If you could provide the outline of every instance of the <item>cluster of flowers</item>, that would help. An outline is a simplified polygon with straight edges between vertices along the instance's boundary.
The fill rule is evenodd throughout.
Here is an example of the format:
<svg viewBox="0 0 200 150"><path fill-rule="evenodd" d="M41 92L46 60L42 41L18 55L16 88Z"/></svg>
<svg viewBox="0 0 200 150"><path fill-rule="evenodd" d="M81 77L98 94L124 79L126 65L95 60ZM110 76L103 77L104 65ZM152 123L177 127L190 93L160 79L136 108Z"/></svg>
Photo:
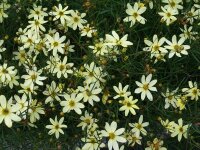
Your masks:
<svg viewBox="0 0 200 150"><path fill-rule="evenodd" d="M7 3L7 0L3 0L0 4L0 23L2 23L4 18L7 18L8 16L6 13L6 11L10 8L10 4Z"/></svg>
<svg viewBox="0 0 200 150"><path fill-rule="evenodd" d="M183 9L183 5L182 7L183 1L181 0L164 0L161 2L167 5L163 6L165 7L161 6L162 12L157 13L163 18L161 18L161 22L166 22L167 27L168 26L177 20L177 17L174 15L184 15L180 17L184 20L184 21L189 23L190 24L189 28L187 24L185 24L183 28L180 28L180 29L182 33L178 36L181 38L177 41L177 35L173 35L172 37L172 41L169 40L164 37L163 37L159 39L157 34L156 36L156 33L153 37L153 41L147 40L149 39L144 39L145 44L148 46L142 50L147 51L151 52L151 58L155 58L155 63L158 61L166 61L164 57L168 52L168 50L170 50L169 54L169 58L171 58L175 55L181 58L181 54L186 55L188 55L187 49L188 51L191 47L188 45L184 45L184 43L187 39L191 41L192 40L196 40L198 36L198 32L192 31L193 28L192 25L199 21L200 17L200 5L196 4L193 5L190 11L183 12L182 14L178 13L180 12L178 11ZM143 3L137 2L132 7L128 2L126 12L129 16L124 19L124 22L131 22L130 28L131 27L137 22L142 23L140 24L145 24L146 20L145 18L141 16L147 9L147 8ZM150 8L153 8L153 1L149 2L150 6ZM163 46L164 43L167 43L167 45Z"/></svg>
<svg viewBox="0 0 200 150"><path fill-rule="evenodd" d="M54 117L49 119L51 123L44 125L49 130L48 135L54 134L57 139L64 133L64 128L69 128L66 122L68 113L77 114L81 120L77 127L81 127L85 134L81 137L82 145L81 150L96 150L106 146L111 150L124 149L124 143L131 147L136 144L141 145L143 138L148 135L149 123L143 121L143 115L139 115L138 122L128 122L128 127L118 128L118 121L104 122L105 128L100 127L99 119L94 117L94 113L88 111L87 107L92 107L99 103L104 106L109 102L108 98L112 97L120 106L119 111L124 111L124 116L136 115L141 106L137 103L146 99L154 100L152 92L159 94L157 87L157 79L152 80L152 74L144 75L141 76L141 82L135 81L136 87L133 94L140 94L140 98L136 99L129 89L129 85L122 86L122 83L113 86L113 95L106 91L107 87L106 82L110 75L104 70L104 66L96 61L88 62L81 66L76 66L77 62L73 61L72 55L75 51L76 45L71 44L70 38L65 34L74 30L79 31L80 35L89 38L96 36L98 30L90 24L85 18L86 14L59 4L49 11L41 6L34 5L28 16L29 21L27 26L18 30L15 40L18 46L18 51L14 51L13 61L19 65L13 66L8 62L4 61L0 66L0 81L1 87L12 89L14 94L8 98L6 93L0 96L0 123L4 122L7 127L11 128L14 122L23 123L25 119L26 126L37 127L37 123L45 114L47 109L61 107L61 111L62 117L58 117L58 113ZM177 35L173 35L171 41L164 37L159 39L157 33L153 37L153 41L144 38L144 42L147 46L142 50L151 53L150 59L155 58L155 63L160 60L165 61L165 55L169 53L168 57L171 58L175 55L181 58L181 54L187 55L191 45L185 45L184 42L188 40L195 40L198 33L192 31L192 24L200 19L200 5L194 4L189 12L185 12L181 14L191 25L189 28L185 25L178 41ZM95 59L100 61L110 59L118 62L117 56L125 52L133 43L128 40L128 34L121 37L114 29L110 34L106 34L104 38L98 38L88 47ZM183 110L189 100L194 100L198 101L200 96L200 90L196 82L188 81L189 87L185 88L173 90L167 89L165 93L159 93L165 98L165 104L164 108L167 109L171 106L176 109ZM165 6L161 8L163 12L157 13L162 17L161 22L166 22L167 27L178 19L175 16L179 14L179 10L183 9L182 0L162 0ZM188 128L192 125L189 123L184 125L182 118L178 119L178 123L175 121L163 120L159 118L162 127L173 137L178 136L178 141L181 141L182 137L188 138ZM135 2L133 6L128 2L126 12L129 15L122 21L131 23L130 27L134 26L137 22L145 24L147 20L141 16L147 9L146 4L139 2ZM163 140L159 138L154 138L152 142L148 141L146 150L156 149L157 150L166 150L163 146ZM8 16L4 12L11 6L4 0L0 5L0 22ZM7 50L4 46L4 40L0 40L0 52L3 53ZM70 84L72 80L80 81L78 85L72 86ZM48 22L52 23L57 27L53 28L48 28ZM149 1L149 7L153 9L153 1ZM121 148L118 143L122 144ZM2 55L0 59L3 60Z"/></svg>

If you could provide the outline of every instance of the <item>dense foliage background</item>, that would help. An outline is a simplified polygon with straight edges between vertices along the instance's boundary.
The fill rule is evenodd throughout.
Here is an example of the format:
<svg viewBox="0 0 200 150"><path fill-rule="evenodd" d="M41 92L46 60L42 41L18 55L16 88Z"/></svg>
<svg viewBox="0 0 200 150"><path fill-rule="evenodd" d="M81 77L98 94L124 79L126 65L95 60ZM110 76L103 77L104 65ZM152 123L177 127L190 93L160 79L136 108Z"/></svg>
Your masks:
<svg viewBox="0 0 200 150"><path fill-rule="evenodd" d="M13 124L12 128L8 128L4 123L0 124L0 149L57 149L73 149L81 147L85 144L81 138L87 138L87 130L83 130L76 126L81 122L80 117L83 116L86 110L90 113L93 113L93 118L99 119L97 123L100 130L103 130L106 122L110 123L115 120L118 124L118 128L124 128L128 132L131 128L128 123L138 122L140 115L144 115L144 122L149 122L149 126L145 128L147 131L147 135L142 137L142 144L130 147L128 143L125 144L125 149L144 149L148 146L146 141L152 141L156 137L164 141L163 146L170 150L195 149L200 149L200 109L199 95L197 100L193 100L188 96L183 109L171 107L165 110L165 98L162 93L166 93L167 89L171 91L177 89L175 95L184 96L183 88L188 88L188 81L196 82L199 87L200 83L200 40L199 36L200 32L200 16L191 23L187 19L187 14L195 4L200 6L200 1L183 1L183 9L179 10L176 21L169 25L161 21L161 16L157 13L162 11L161 7L166 4L159 0L153 0L153 9L149 8L148 1L141 1L147 9L142 15L146 20L145 25L137 22L131 28L129 23L122 20L127 17L127 3L134 5L137 1L125 0L42 0L38 1L30 0L8 0L10 7L6 12L7 16L0 25L0 40L4 40L3 46L7 50L1 53L2 57L0 61L1 66L6 63L10 66L15 66L18 72L19 77L18 81L20 84L15 86L12 89L1 81L0 94L5 96L8 100L16 94L23 96L18 92L23 88L19 85L25 82L22 76L28 74L24 65L18 65L19 60L15 60L14 52L18 52L23 47L19 40L20 35L18 33L20 28L25 29L29 24L29 20L28 16L33 8L33 4L47 8L48 15L44 19L49 22L44 24L46 31L41 35L48 34L49 29L55 29L62 36L66 36L65 43L69 39L71 45L74 45L75 53L59 54L63 61L64 55L68 57L68 62L73 62L76 69L84 72L85 64L90 65L92 61L98 66L102 68L102 72L107 74L104 78L106 82L100 82L101 92L98 96L101 102L94 102L93 106L88 103L84 103L85 107L82 111L81 115L72 111L68 113L63 113L63 108L57 100L53 106L45 102L46 97L43 93L46 89L46 85L50 85L53 80L58 86L63 88L61 94L77 90L79 86L84 86L84 82L85 78L75 75L75 71L66 78L64 77L59 78L55 75L45 70L47 63L52 55L49 51L47 55L41 53L37 54L33 53L28 53L29 48L24 48L28 55L32 65L36 65L38 69L44 69L41 75L47 78L43 81L44 85L39 87L37 91L37 95L32 95L32 99L37 99L45 113L40 116L40 119L33 123L37 128L31 127L28 123L29 117ZM147 46L144 41L145 38L151 41L156 33L159 38L164 37L170 41L175 34L178 39L185 25L193 27L193 31L197 32L194 39L189 39L185 40L184 45L191 45L187 55L175 56L169 59L166 54L165 61L154 62L155 59L150 57L151 53L143 50ZM65 31L60 25L60 20L53 21L54 16L48 14L60 4L64 7L69 5L68 9L77 10L81 13L86 13L85 20L96 29L91 38L85 36L81 36L80 29L74 30L70 27ZM92 46L101 38L105 39L107 34L112 35L112 31L116 31L120 38L127 34L129 35L127 40L133 43L129 46L116 48L121 53L100 57L95 55L89 46ZM124 111L118 111L122 105L119 100L112 98L117 95L112 86L118 86L119 82L124 86L129 85L128 91L133 95L134 99L138 99L137 105L139 108L134 116L129 112L128 116L124 116ZM158 92L152 92L153 96L153 102L147 99L141 100L141 95L134 92L138 87L135 81L141 81L141 77L153 74L153 79L157 79L156 87ZM167 120L177 122L179 118L183 118L183 125L189 124L187 140L184 138L179 142L175 136L173 139L162 125L161 120ZM63 129L64 135L60 134L58 139L53 135L48 134L49 129L45 128L46 125L50 125L49 118L54 119L56 115L59 118L64 117L67 128ZM107 139L105 137L101 140L106 144ZM32 59L35 55L36 60Z"/></svg>

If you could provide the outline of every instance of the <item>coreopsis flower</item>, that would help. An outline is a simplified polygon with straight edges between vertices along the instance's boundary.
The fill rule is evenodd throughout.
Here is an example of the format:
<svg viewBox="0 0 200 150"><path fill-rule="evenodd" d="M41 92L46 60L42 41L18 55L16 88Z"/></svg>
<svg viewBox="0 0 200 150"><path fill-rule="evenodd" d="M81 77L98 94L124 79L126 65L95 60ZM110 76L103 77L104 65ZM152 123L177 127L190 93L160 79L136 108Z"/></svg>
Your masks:
<svg viewBox="0 0 200 150"><path fill-rule="evenodd" d="M151 102L153 99L153 97L150 91L157 91L157 88L153 86L157 83L157 80L156 79L151 81L152 77L152 74L149 74L146 78L144 74L143 76L142 74L141 83L137 81L135 82L139 88L137 88L135 89L135 93L141 93L141 99L144 100L146 96L147 96L147 97Z"/></svg>
<svg viewBox="0 0 200 150"><path fill-rule="evenodd" d="M177 20L178 19L174 16L178 14L178 11L173 9L170 7L169 6L166 10L163 6L162 8L161 6L162 12L157 13L163 18L161 18L161 22L166 22L167 27L168 26L173 23L173 22Z"/></svg>
<svg viewBox="0 0 200 150"><path fill-rule="evenodd" d="M50 56L48 61L47 62L47 66L45 68L49 73L53 73L55 68L55 67L60 60L60 57L58 56L52 56L54 55Z"/></svg>
<svg viewBox="0 0 200 150"><path fill-rule="evenodd" d="M6 48L3 47L4 40L0 40L0 53L4 52L5 50L6 52ZM0 59L2 59L1 53L0 55Z"/></svg>
<svg viewBox="0 0 200 150"><path fill-rule="evenodd" d="M165 143L163 141L157 138L154 138L153 142L149 141L147 142L147 146L149 146L144 149L146 150L167 150L167 148L163 147L163 143Z"/></svg>
<svg viewBox="0 0 200 150"><path fill-rule="evenodd" d="M170 50L169 54L169 58L171 58L175 55L179 57L181 57L181 54L185 55L189 55L188 54L187 50L191 48L190 47L189 45L183 45L183 43L184 43L186 39L184 37L180 38L177 42L177 38L175 34L174 36L173 34L172 41L166 40L166 43L169 44L164 47Z"/></svg>
<svg viewBox="0 0 200 150"><path fill-rule="evenodd" d="M166 10L169 6L172 10L173 9L178 11L179 9L183 9L183 6L181 5L183 2L183 0L162 0L163 3L167 3L166 4L164 7Z"/></svg>
<svg viewBox="0 0 200 150"><path fill-rule="evenodd" d="M175 90L170 92L168 88L167 89L165 93L161 93L162 96L165 97L165 107L164 105L165 109L167 109L171 106L170 105L174 107L175 108L177 108L176 104L177 100L176 95L178 89Z"/></svg>
<svg viewBox="0 0 200 150"><path fill-rule="evenodd" d="M67 34L66 33L68 32L69 28L67 24L67 23L66 21L64 25L60 24L58 24L57 20L55 23L58 29L58 30L63 31L63 33ZM70 22L70 21L69 20L69 22Z"/></svg>
<svg viewBox="0 0 200 150"><path fill-rule="evenodd" d="M96 136L92 136L82 139L82 141L86 144L84 145L83 146L81 150L101 150L101 148L105 147L104 143L100 143L100 140L98 135Z"/></svg>
<svg viewBox="0 0 200 150"><path fill-rule="evenodd" d="M109 50L108 52L108 46L105 45L104 43L105 43L103 39L101 38L99 39L97 39L99 40L95 42L93 46L89 46L89 49L90 47L93 51L92 52L97 56L103 56L107 54L108 54Z"/></svg>
<svg viewBox="0 0 200 150"><path fill-rule="evenodd" d="M14 95L14 98L16 102L16 104L19 108L18 112L17 113L18 115L25 112L28 108L29 103L31 103L27 100L27 96L28 95L24 94L20 97L18 95Z"/></svg>
<svg viewBox="0 0 200 150"><path fill-rule="evenodd" d="M57 117L56 115L55 120L54 120L51 118L49 119L52 125L46 125L46 128L51 130L47 133L50 135L55 134L55 135L58 140L59 136L60 133L63 134L65 133L63 132L62 128L67 128L67 125L63 124L64 120L64 117L62 117L58 122Z"/></svg>
<svg viewBox="0 0 200 150"><path fill-rule="evenodd" d="M178 110L182 110L186 108L186 103L187 105L188 100L186 95L178 95L177 97L176 106L180 109Z"/></svg>
<svg viewBox="0 0 200 150"><path fill-rule="evenodd" d="M121 135L124 133L125 129L123 128L117 129L117 123L114 121L109 125L106 121L105 130L102 130L101 133L103 134L100 134L104 137L108 137L108 149L110 150L114 149L115 150L119 150L119 147L118 142L123 143L127 142L126 141L126 139Z"/></svg>
<svg viewBox="0 0 200 150"><path fill-rule="evenodd" d="M82 99L83 98L81 94L72 93L71 95L66 94L64 95L65 101L61 101L60 104L62 107L63 105L63 112L66 113L66 112L68 113L72 110L73 110L78 114L80 115L82 113L81 109L85 107L83 104L83 103L80 102Z"/></svg>
<svg viewBox="0 0 200 150"><path fill-rule="evenodd" d="M34 8L30 10L30 14L28 16L29 20L31 18L37 19L42 18L48 16L47 12L46 14L47 8L42 8L42 6L36 6L34 3L33 7Z"/></svg>
<svg viewBox="0 0 200 150"><path fill-rule="evenodd" d="M0 23L2 23L5 17L6 18L8 17L8 13L7 15L5 11L10 8L10 4L7 3L7 1L3 1L0 5Z"/></svg>
<svg viewBox="0 0 200 150"><path fill-rule="evenodd" d="M30 96L33 95L31 94L37 95L37 92L36 91L38 90L38 86L35 86L35 85L31 83L27 85L23 84L20 84L20 85L22 89L17 92L21 93L25 93Z"/></svg>
<svg viewBox="0 0 200 150"><path fill-rule="evenodd" d="M65 76L63 77L68 78L68 74L72 74L73 72L73 70L71 69L74 64L72 63L67 63L67 59L68 59L66 55L63 60L64 61L59 60L61 61L57 62L54 68L53 73L56 73L57 74L57 78L61 78L61 76Z"/></svg>
<svg viewBox="0 0 200 150"><path fill-rule="evenodd" d="M135 2L133 7L129 4L131 3L127 3L127 7L126 12L129 16L123 19L125 20L122 21L127 22L131 22L130 27L131 27L137 22L142 23L140 24L145 24L146 19L145 18L141 16L146 10L146 7L142 5L140 4L142 3L136 2Z"/></svg>
<svg viewBox="0 0 200 150"><path fill-rule="evenodd" d="M17 71L14 66L7 67L9 66L5 63L2 65L0 65L0 79L2 83L3 81L3 83L7 81L11 81L11 76L16 74Z"/></svg>
<svg viewBox="0 0 200 150"><path fill-rule="evenodd" d="M93 118L93 114L91 112L90 114L86 111L85 110L85 115L80 117L81 122L76 126L78 127L82 127L82 129L83 131L86 127L90 128L93 124L97 122L97 119Z"/></svg>
<svg viewBox="0 0 200 150"><path fill-rule="evenodd" d="M97 123L95 122L99 120L94 120L96 121L94 122L89 126L87 127L89 128L86 128L87 135L90 136L95 135L95 137L98 133L99 137L100 138L102 139L101 130L100 132L98 128L99 128L98 124L95 124Z"/></svg>
<svg viewBox="0 0 200 150"><path fill-rule="evenodd" d="M42 38L38 39L36 44L34 46L33 51L37 57L39 54L45 54L43 55L48 56L48 51L47 44L46 46L47 40L45 36L44 38Z"/></svg>
<svg viewBox="0 0 200 150"><path fill-rule="evenodd" d="M30 122L33 123L40 119L40 115L43 114L45 114L44 109L41 105L42 104L37 102L39 101L35 100L32 100L29 106L28 113L28 114L30 117Z"/></svg>
<svg viewBox="0 0 200 150"><path fill-rule="evenodd" d="M173 126L173 131L171 135L173 137L178 136L178 141L180 142L182 138L183 135L187 140L188 134L187 129L188 131L189 124L185 125L183 125L183 121L181 117L178 121L178 124L174 123Z"/></svg>
<svg viewBox="0 0 200 150"><path fill-rule="evenodd" d="M136 133L130 132L128 133L128 137L126 138L128 142L128 145L132 147L134 147L136 143L140 145L141 145L141 141L142 137L135 134Z"/></svg>
<svg viewBox="0 0 200 150"><path fill-rule="evenodd" d="M164 58L166 54L167 53L158 53L154 55L155 58L154 63L157 63L159 61L164 61L165 63L166 59Z"/></svg>
<svg viewBox="0 0 200 150"><path fill-rule="evenodd" d="M34 34L36 33L30 30L27 31L27 32L19 37L21 42L23 43L23 47L26 48L31 48L29 47L34 46L35 43L36 45L36 41L38 38L37 34Z"/></svg>
<svg viewBox="0 0 200 150"><path fill-rule="evenodd" d="M117 95L112 98L116 99L122 97L127 97L131 95L131 92L129 91L127 91L129 87L129 85L127 85L122 88L122 84L120 82L117 88L117 86L113 86L113 88L117 94Z"/></svg>
<svg viewBox="0 0 200 150"><path fill-rule="evenodd" d="M121 39L119 36L115 31L112 31L112 35L106 34L105 45L111 45L116 46L114 45L118 46L127 47L131 45L133 45L133 43L129 41L127 41L128 35L129 34L124 35Z"/></svg>
<svg viewBox="0 0 200 150"><path fill-rule="evenodd" d="M16 114L16 113L19 109L18 105L13 104L12 102L12 98L11 98L7 101L5 96L4 95L0 95L0 125L4 120L4 124L5 123L7 127L11 128L12 126L13 121L16 122L22 121L21 120L21 118L17 115Z"/></svg>
<svg viewBox="0 0 200 150"><path fill-rule="evenodd" d="M170 122L167 118L165 121L160 118L160 122L162 126L166 129L167 133L172 132L173 132L173 129L174 121L172 121Z"/></svg>
<svg viewBox="0 0 200 150"><path fill-rule="evenodd" d="M139 109L139 108L136 104L138 100L139 99L134 99L133 101L133 96L128 96L130 97L124 97L124 100L121 102L123 106L119 108L119 111L125 111L125 116L128 116L129 112L129 111L134 115L136 115L135 109Z"/></svg>
<svg viewBox="0 0 200 150"><path fill-rule="evenodd" d="M75 46L70 44L70 40L68 40L68 41L64 43L64 48L63 46L64 54L68 55L67 54L70 52L75 52L74 48Z"/></svg>
<svg viewBox="0 0 200 150"><path fill-rule="evenodd" d="M95 63L93 61L90 65L86 64L84 64L85 72L83 72L84 78L86 79L86 83L88 84L92 83L96 83L100 81L101 82L105 82L104 76L105 78L106 74L107 73L104 73L102 68L101 67L97 67Z"/></svg>
<svg viewBox="0 0 200 150"><path fill-rule="evenodd" d="M3 0L2 3L1 3L5 10L9 9L11 5L8 3L8 0Z"/></svg>
<svg viewBox="0 0 200 150"><path fill-rule="evenodd" d="M91 35L97 31L94 27L92 27L88 24L82 27L84 28L81 28L81 36L93 37L92 36L94 35Z"/></svg>
<svg viewBox="0 0 200 150"><path fill-rule="evenodd" d="M191 81L188 82L189 88L183 88L182 91L183 92L187 93L186 94L186 96L191 97L191 100L196 100L197 101L199 99L200 95L200 90L197 85L197 82L194 82L194 83Z"/></svg>
<svg viewBox="0 0 200 150"><path fill-rule="evenodd" d="M15 54L14 59L19 61L18 65L21 66L23 64L25 64L28 54L27 53L24 49L20 49L16 52L13 52L14 56Z"/></svg>
<svg viewBox="0 0 200 150"><path fill-rule="evenodd" d="M102 143L102 137L103 136L99 135L99 131L97 130L96 129L92 135L89 134L88 136L88 133L86 138L82 138L81 140L85 143L82 148L81 150L102 150L100 149L106 146L104 145L106 144Z"/></svg>
<svg viewBox="0 0 200 150"><path fill-rule="evenodd" d="M47 34L47 36L46 36L48 41L47 46L48 48L49 46L49 51L53 50L51 51L53 51L53 55L56 56L57 56L57 53L60 52L62 54L64 54L64 48L65 44L63 42L65 41L66 37L67 36L64 36L60 37L58 32L56 32L53 36L53 37Z"/></svg>
<svg viewBox="0 0 200 150"><path fill-rule="evenodd" d="M183 36L185 39L194 40L196 39L195 36L196 35L198 35L198 32L196 32L192 31L193 27L191 25L188 29L187 24L186 26L185 24L183 29L181 28L179 29L183 32L179 35L182 39Z"/></svg>
<svg viewBox="0 0 200 150"><path fill-rule="evenodd" d="M42 93L47 96L48 96L45 101L46 105L48 103L53 103L54 100L59 101L60 101L59 94L60 89L58 87L55 82L56 81L52 81L50 86L49 84L48 86L48 83L46 86L46 90Z"/></svg>
<svg viewBox="0 0 200 150"><path fill-rule="evenodd" d="M89 104L93 106L93 104L94 106L93 101L98 102L100 101L100 97L99 99L98 95L102 90L101 88L97 87L98 86L94 83L90 83L92 84L88 84L83 87L79 86L78 88L83 97L83 101L85 102L89 102Z"/></svg>
<svg viewBox="0 0 200 150"><path fill-rule="evenodd" d="M165 42L166 38L164 37L163 37L160 39L159 40L157 35L154 35L153 37L153 41L151 42L150 40L146 39L144 39L144 42L148 47L143 48L144 51L150 51L151 53L151 58L154 57L156 57L156 55L162 53L160 54L165 54L169 52L162 46Z"/></svg>
<svg viewBox="0 0 200 150"><path fill-rule="evenodd" d="M40 19L35 19L31 21L27 21L29 22L29 26L28 24L27 29L31 28L29 29L34 32L39 36L39 32L41 31L45 32L46 30L44 26L42 25L46 23L48 21L46 21L42 18L38 18Z"/></svg>
<svg viewBox="0 0 200 150"><path fill-rule="evenodd" d="M28 85L33 84L33 85L37 84L38 85L43 85L43 82L41 82L47 78L48 77L40 76L41 73L42 75L42 70L40 69L41 70L37 70L37 68L33 68L33 70L28 69L26 70L28 74L29 75L22 75L22 77L20 77L25 79L25 83L23 84Z"/></svg>
<svg viewBox="0 0 200 150"><path fill-rule="evenodd" d="M144 122L143 124L143 115L140 115L140 117L138 123L129 123L129 126L133 128L130 130L137 135L135 136L139 136L141 132L143 135L147 135L147 131L143 128L146 127L149 125L149 122Z"/></svg>
<svg viewBox="0 0 200 150"><path fill-rule="evenodd" d="M72 10L68 10L68 6L67 6L63 8L61 4L59 4L57 8L57 6L54 6L54 8L53 12L50 12L50 14L54 16L53 21L60 19L62 25L64 25L71 20L70 15L70 14Z"/></svg>
<svg viewBox="0 0 200 150"><path fill-rule="evenodd" d="M82 29L83 28L83 24L87 23L88 22L84 19L83 19L86 15L86 13L81 13L76 10L75 11L73 10L69 13L71 13L70 19L71 19L69 23L68 24L69 28L70 27L74 30L78 29L76 28Z"/></svg>
<svg viewBox="0 0 200 150"><path fill-rule="evenodd" d="M197 19L199 14L197 13L199 13L194 6L188 11L187 11L185 15L186 21L190 21L188 22L192 25L195 19Z"/></svg>
<svg viewBox="0 0 200 150"><path fill-rule="evenodd" d="M15 86L19 86L18 78L19 79L20 78L17 74L17 72L14 73L16 74L11 74L11 80L7 80L6 83L6 85L7 83L12 90L15 84Z"/></svg>

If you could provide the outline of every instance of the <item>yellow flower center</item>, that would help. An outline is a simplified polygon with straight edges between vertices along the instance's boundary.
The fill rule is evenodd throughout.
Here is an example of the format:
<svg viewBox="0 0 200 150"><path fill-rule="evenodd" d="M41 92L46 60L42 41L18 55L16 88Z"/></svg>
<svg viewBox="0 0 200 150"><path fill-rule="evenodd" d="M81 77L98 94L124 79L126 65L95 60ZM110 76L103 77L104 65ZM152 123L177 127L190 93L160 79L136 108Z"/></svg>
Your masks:
<svg viewBox="0 0 200 150"><path fill-rule="evenodd" d="M153 45L153 50L156 51L158 51L160 47L159 45L155 45L154 47Z"/></svg>
<svg viewBox="0 0 200 150"><path fill-rule="evenodd" d="M65 69L65 65L61 64L59 67L60 71L63 71Z"/></svg>
<svg viewBox="0 0 200 150"><path fill-rule="evenodd" d="M154 150L159 150L160 148L159 141L155 143L153 143Z"/></svg>
<svg viewBox="0 0 200 150"><path fill-rule="evenodd" d="M30 38L26 41L31 44L32 42L33 44L32 38L31 40Z"/></svg>
<svg viewBox="0 0 200 150"><path fill-rule="evenodd" d="M171 17L172 16L171 13L167 12L166 15L167 17Z"/></svg>
<svg viewBox="0 0 200 150"><path fill-rule="evenodd" d="M91 71L89 74L90 77L93 77L94 75L93 71L92 73Z"/></svg>
<svg viewBox="0 0 200 150"><path fill-rule="evenodd" d="M179 130L179 132L183 132L183 127L180 127Z"/></svg>
<svg viewBox="0 0 200 150"><path fill-rule="evenodd" d="M133 105L129 102L126 103L127 107L131 107Z"/></svg>
<svg viewBox="0 0 200 150"><path fill-rule="evenodd" d="M36 80L37 76L36 74L32 74L31 77L32 80Z"/></svg>
<svg viewBox="0 0 200 150"><path fill-rule="evenodd" d="M182 47L181 46L176 44L175 46L174 44L174 48L176 52L180 53L182 49Z"/></svg>
<svg viewBox="0 0 200 150"><path fill-rule="evenodd" d="M20 53L20 57L25 58L25 53Z"/></svg>
<svg viewBox="0 0 200 150"><path fill-rule="evenodd" d="M3 67L2 72L3 74L7 74L9 72L4 68Z"/></svg>
<svg viewBox="0 0 200 150"><path fill-rule="evenodd" d="M192 12L188 12L187 14L190 18L191 16L192 18L193 14Z"/></svg>
<svg viewBox="0 0 200 150"><path fill-rule="evenodd" d="M110 133L109 134L109 139L114 139L115 138L115 134L112 132Z"/></svg>
<svg viewBox="0 0 200 150"><path fill-rule="evenodd" d="M120 92L119 95L122 96L124 95L124 92Z"/></svg>
<svg viewBox="0 0 200 150"><path fill-rule="evenodd" d="M21 109L24 108L24 103L20 103L21 107Z"/></svg>
<svg viewBox="0 0 200 150"><path fill-rule="evenodd" d="M85 123L90 124L90 119L88 118L87 117L84 121Z"/></svg>
<svg viewBox="0 0 200 150"><path fill-rule="evenodd" d="M6 108L2 110L2 115L6 115L5 116L9 114L11 112Z"/></svg>
<svg viewBox="0 0 200 150"><path fill-rule="evenodd" d="M57 125L56 123L55 128L57 130L60 128L58 123Z"/></svg>
<svg viewBox="0 0 200 150"><path fill-rule="evenodd" d="M73 18L74 22L78 22L79 20L79 18L77 17L75 17Z"/></svg>
<svg viewBox="0 0 200 150"><path fill-rule="evenodd" d="M142 129L142 125L141 124L137 124L136 128L140 129L138 130Z"/></svg>
<svg viewBox="0 0 200 150"><path fill-rule="evenodd" d="M87 90L86 91L86 95L90 97L92 95L91 91Z"/></svg>
<svg viewBox="0 0 200 150"><path fill-rule="evenodd" d="M131 15L135 18L138 17L138 13L136 12L135 12Z"/></svg>
<svg viewBox="0 0 200 150"><path fill-rule="evenodd" d="M167 100L172 100L173 98L172 94L171 96L170 94L167 98L169 99Z"/></svg>
<svg viewBox="0 0 200 150"><path fill-rule="evenodd" d="M55 91L54 90L51 94L52 97L55 97L56 95Z"/></svg>
<svg viewBox="0 0 200 150"><path fill-rule="evenodd" d="M36 26L39 26L40 24L40 22L36 20L35 23Z"/></svg>
<svg viewBox="0 0 200 150"><path fill-rule="evenodd" d="M91 138L89 143L95 144L96 142L97 141L93 138Z"/></svg>
<svg viewBox="0 0 200 150"><path fill-rule="evenodd" d="M197 89L193 89L192 92L193 95L197 95Z"/></svg>
<svg viewBox="0 0 200 150"><path fill-rule="evenodd" d="M144 90L148 90L149 88L149 84L144 84L143 87Z"/></svg>
<svg viewBox="0 0 200 150"><path fill-rule="evenodd" d="M173 0L171 3L170 1L170 5L172 8L176 6L176 4Z"/></svg>
<svg viewBox="0 0 200 150"><path fill-rule="evenodd" d="M39 10L35 11L35 14L39 15L41 13L38 11Z"/></svg>
<svg viewBox="0 0 200 150"><path fill-rule="evenodd" d="M59 16L63 16L64 15L63 11L60 11L59 14Z"/></svg>
<svg viewBox="0 0 200 150"><path fill-rule="evenodd" d="M70 100L69 105L70 107L74 107L75 105L75 104L74 100Z"/></svg>
<svg viewBox="0 0 200 150"><path fill-rule="evenodd" d="M31 89L28 87L26 90L29 92L31 92Z"/></svg>
<svg viewBox="0 0 200 150"><path fill-rule="evenodd" d="M137 141L137 137L133 136L132 135L131 139L133 142Z"/></svg>
<svg viewBox="0 0 200 150"><path fill-rule="evenodd" d="M53 44L54 47L56 47L60 44L59 43L55 41Z"/></svg>
<svg viewBox="0 0 200 150"><path fill-rule="evenodd" d="M85 27L85 31L88 32L90 31L90 27Z"/></svg>

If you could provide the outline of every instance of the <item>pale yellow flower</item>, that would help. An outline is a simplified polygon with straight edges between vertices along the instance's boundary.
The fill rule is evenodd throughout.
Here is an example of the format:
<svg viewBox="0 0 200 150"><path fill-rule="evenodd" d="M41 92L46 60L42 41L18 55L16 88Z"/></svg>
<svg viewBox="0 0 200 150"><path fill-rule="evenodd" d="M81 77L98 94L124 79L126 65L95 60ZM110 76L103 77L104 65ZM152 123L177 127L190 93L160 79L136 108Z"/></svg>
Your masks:
<svg viewBox="0 0 200 150"><path fill-rule="evenodd" d="M47 128L51 130L47 133L50 135L55 134L55 135L58 140L59 137L59 133L64 134L63 130L61 129L64 128L68 128L66 127L68 126L63 124L64 120L64 117L62 117L58 122L57 117L56 115L55 120L54 120L51 118L50 117L50 121L52 125L46 125L46 129Z"/></svg>
<svg viewBox="0 0 200 150"><path fill-rule="evenodd" d="M12 100L11 98L7 101L5 96L4 95L0 95L0 125L3 121L3 119L7 127L11 128L12 127L12 123L13 121L17 122L21 121L21 119L17 114L16 116L16 112L20 109L18 105L12 104Z"/></svg>

